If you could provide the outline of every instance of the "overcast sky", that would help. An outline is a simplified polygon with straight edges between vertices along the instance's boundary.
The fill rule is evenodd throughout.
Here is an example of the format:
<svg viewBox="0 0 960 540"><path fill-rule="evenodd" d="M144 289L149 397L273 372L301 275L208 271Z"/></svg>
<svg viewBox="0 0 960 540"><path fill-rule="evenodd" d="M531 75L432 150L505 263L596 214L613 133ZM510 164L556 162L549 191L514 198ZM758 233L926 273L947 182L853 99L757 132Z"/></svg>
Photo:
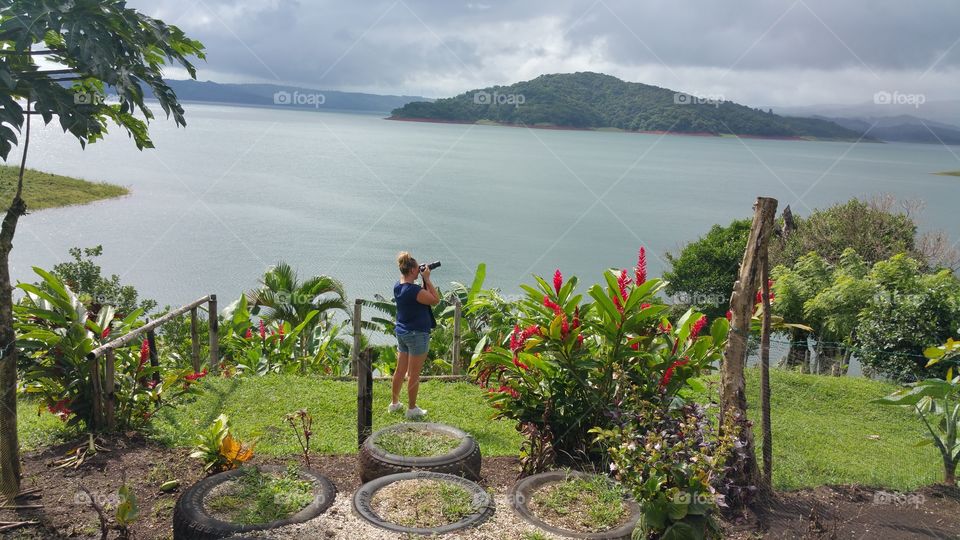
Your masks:
<svg viewBox="0 0 960 540"><path fill-rule="evenodd" d="M317 88L444 97L475 88L526 80L545 73L593 71L700 95L713 95L750 105L798 105L871 102L876 91L924 94L926 100L958 99L960 77L960 1L956 0L698 0L351 0L131 0L129 5L178 26L207 46L208 60L199 64L198 79L222 82L278 82Z"/></svg>

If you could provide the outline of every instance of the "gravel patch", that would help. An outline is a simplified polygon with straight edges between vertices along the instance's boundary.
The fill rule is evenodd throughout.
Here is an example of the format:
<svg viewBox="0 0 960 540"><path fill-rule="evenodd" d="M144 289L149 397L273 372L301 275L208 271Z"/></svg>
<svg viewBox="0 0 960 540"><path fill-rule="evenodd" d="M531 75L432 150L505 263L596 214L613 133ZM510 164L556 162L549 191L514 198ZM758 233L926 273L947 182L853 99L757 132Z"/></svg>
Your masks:
<svg viewBox="0 0 960 540"><path fill-rule="evenodd" d="M341 492L332 506L322 515L312 520L302 523L271 530L244 534L248 538L267 538L275 540L309 539L376 540L412 540L409 535L396 533L380 529L370 524L355 514L352 508L352 493ZM520 519L509 506L505 489L496 489L494 496L496 510L493 516L478 527L443 535L443 538L470 540L523 540L527 535L539 532L542 538L557 540L563 539L544 532Z"/></svg>

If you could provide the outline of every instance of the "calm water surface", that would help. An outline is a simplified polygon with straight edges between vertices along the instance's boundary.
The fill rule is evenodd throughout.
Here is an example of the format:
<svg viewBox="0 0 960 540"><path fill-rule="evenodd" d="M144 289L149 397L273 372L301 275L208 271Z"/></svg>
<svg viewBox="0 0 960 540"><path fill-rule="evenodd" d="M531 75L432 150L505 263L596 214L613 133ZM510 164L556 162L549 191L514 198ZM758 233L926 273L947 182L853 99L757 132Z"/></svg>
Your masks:
<svg viewBox="0 0 960 540"><path fill-rule="evenodd" d="M163 304L180 304L211 292L228 301L254 285L266 266L285 259L306 275L328 273L343 280L351 297L390 292L395 276L394 255L407 248L422 261L441 259L436 282L469 281L478 262L488 264L488 283L511 293L533 273L551 274L556 267L594 282L604 267L632 267L638 245L647 245L651 276L662 272L662 254L702 235L713 224L751 215L751 205L757 195L773 196L800 215L851 197L886 193L927 202L921 226L948 230L954 239L960 238L960 179L930 172L960 169L960 148L929 145L776 141L548 130L386 121L375 115L308 112L189 104L186 130L158 120L151 129L157 149L140 152L119 130L85 150L54 126L35 131L27 164L42 170L130 186L130 197L75 207L40 211L22 218L12 258L14 279L35 281L30 266L48 267L66 258L69 247L104 245L103 268Z"/></svg>

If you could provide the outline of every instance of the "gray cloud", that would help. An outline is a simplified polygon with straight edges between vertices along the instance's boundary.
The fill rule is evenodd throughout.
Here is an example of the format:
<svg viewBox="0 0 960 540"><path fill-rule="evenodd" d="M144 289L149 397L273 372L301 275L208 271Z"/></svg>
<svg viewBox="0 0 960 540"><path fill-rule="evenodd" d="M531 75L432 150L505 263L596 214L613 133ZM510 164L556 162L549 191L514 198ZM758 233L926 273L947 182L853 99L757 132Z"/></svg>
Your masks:
<svg viewBox="0 0 960 540"><path fill-rule="evenodd" d="M602 71L630 80L695 92L712 93L752 104L797 104L829 101L854 103L866 101L879 88L928 93L932 99L948 99L960 80L960 3L950 0L910 3L887 0L745 0L734 3L717 0L553 0L457 2L446 0L377 0L350 2L276 0L134 0L129 5L176 24L207 45L209 60L200 70L200 79L296 83L321 88L445 96L486 85L509 83L547 73L587 70Z"/></svg>

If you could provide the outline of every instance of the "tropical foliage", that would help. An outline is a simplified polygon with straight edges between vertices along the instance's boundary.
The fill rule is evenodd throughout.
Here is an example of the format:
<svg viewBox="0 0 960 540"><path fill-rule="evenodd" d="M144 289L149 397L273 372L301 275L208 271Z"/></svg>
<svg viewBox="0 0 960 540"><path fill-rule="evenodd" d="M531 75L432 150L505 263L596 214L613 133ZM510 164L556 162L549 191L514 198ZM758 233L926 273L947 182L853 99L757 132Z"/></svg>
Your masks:
<svg viewBox="0 0 960 540"><path fill-rule="evenodd" d="M207 429L198 435L190 457L201 460L204 471L211 474L227 470L235 469L251 459L256 441L242 443L232 433L227 415L221 413Z"/></svg>
<svg viewBox="0 0 960 540"><path fill-rule="evenodd" d="M960 342L949 338L943 346L928 348L924 353L929 358L928 367L940 364L949 366L944 379L930 378L917 382L884 398L875 401L880 404L912 407L920 418L928 432L929 438L923 440L920 444L933 444L939 451L943 460L944 483L950 486L956 486L956 469L960 453L960 374L954 375L957 362L960 357Z"/></svg>
<svg viewBox="0 0 960 540"><path fill-rule="evenodd" d="M693 378L711 370L725 343L728 324L725 319L717 319L706 334L707 318L691 310L673 324L665 316L669 308L655 296L666 284L658 279L647 280L645 266L639 264L632 280L626 270L605 272L604 283L589 287L590 302L577 293L577 277L565 280L558 269L551 284L537 276L535 286L523 285L527 297L519 302L519 316L506 344L485 339L472 367L482 385L489 389L489 401L499 411L498 416L512 419L546 452L555 453L560 461L596 461L603 450L591 444L590 428L610 426L622 412L645 400L669 405L682 403L681 393ZM543 463L527 467L527 473L550 463Z"/></svg>
<svg viewBox="0 0 960 540"><path fill-rule="evenodd" d="M329 329L332 311L336 310L346 312L346 297L343 286L338 280L324 275L313 276L301 283L295 270L286 263L281 262L267 270L261 280L261 287L247 294L253 313L269 324L274 323L280 326L284 323L290 327L296 328L302 325L303 329L298 338L298 355L307 356L310 336L317 327Z"/></svg>
<svg viewBox="0 0 960 540"><path fill-rule="evenodd" d="M714 225L702 238L688 244L676 255L667 252L665 256L671 268L664 272L664 279L668 281L666 293L676 298L679 303L699 309L712 318L722 316L726 311L746 245L751 224L751 220L736 220L727 226Z"/></svg>
<svg viewBox="0 0 960 540"><path fill-rule="evenodd" d="M930 375L923 353L927 343L942 341L955 335L960 324L960 280L948 270L925 274L921 262L902 254L870 265L852 250L848 248L833 265L815 253L802 256L792 268L778 267L773 271L777 301L773 311L787 319L807 321L816 340L821 372L845 373L850 358L854 355L872 372L902 380L917 380ZM937 367L935 373L941 377L945 368Z"/></svg>
<svg viewBox="0 0 960 540"><path fill-rule="evenodd" d="M22 379L22 391L39 396L50 411L71 423L81 422L88 427L103 428L96 425L91 367L87 354L114 337L126 334L143 324L140 319L142 312L138 309L121 318L113 306L98 305L98 311L91 311L59 277L39 268L33 269L41 278L41 284L21 284L17 287L26 294L14 308ZM168 370L162 373L148 363L149 349L145 340L115 349L115 398L117 428L122 429L137 429L161 407L176 404L179 397L196 392L196 383L205 374L194 374L192 370ZM101 360L97 365L100 379L105 380L104 364Z"/></svg>

